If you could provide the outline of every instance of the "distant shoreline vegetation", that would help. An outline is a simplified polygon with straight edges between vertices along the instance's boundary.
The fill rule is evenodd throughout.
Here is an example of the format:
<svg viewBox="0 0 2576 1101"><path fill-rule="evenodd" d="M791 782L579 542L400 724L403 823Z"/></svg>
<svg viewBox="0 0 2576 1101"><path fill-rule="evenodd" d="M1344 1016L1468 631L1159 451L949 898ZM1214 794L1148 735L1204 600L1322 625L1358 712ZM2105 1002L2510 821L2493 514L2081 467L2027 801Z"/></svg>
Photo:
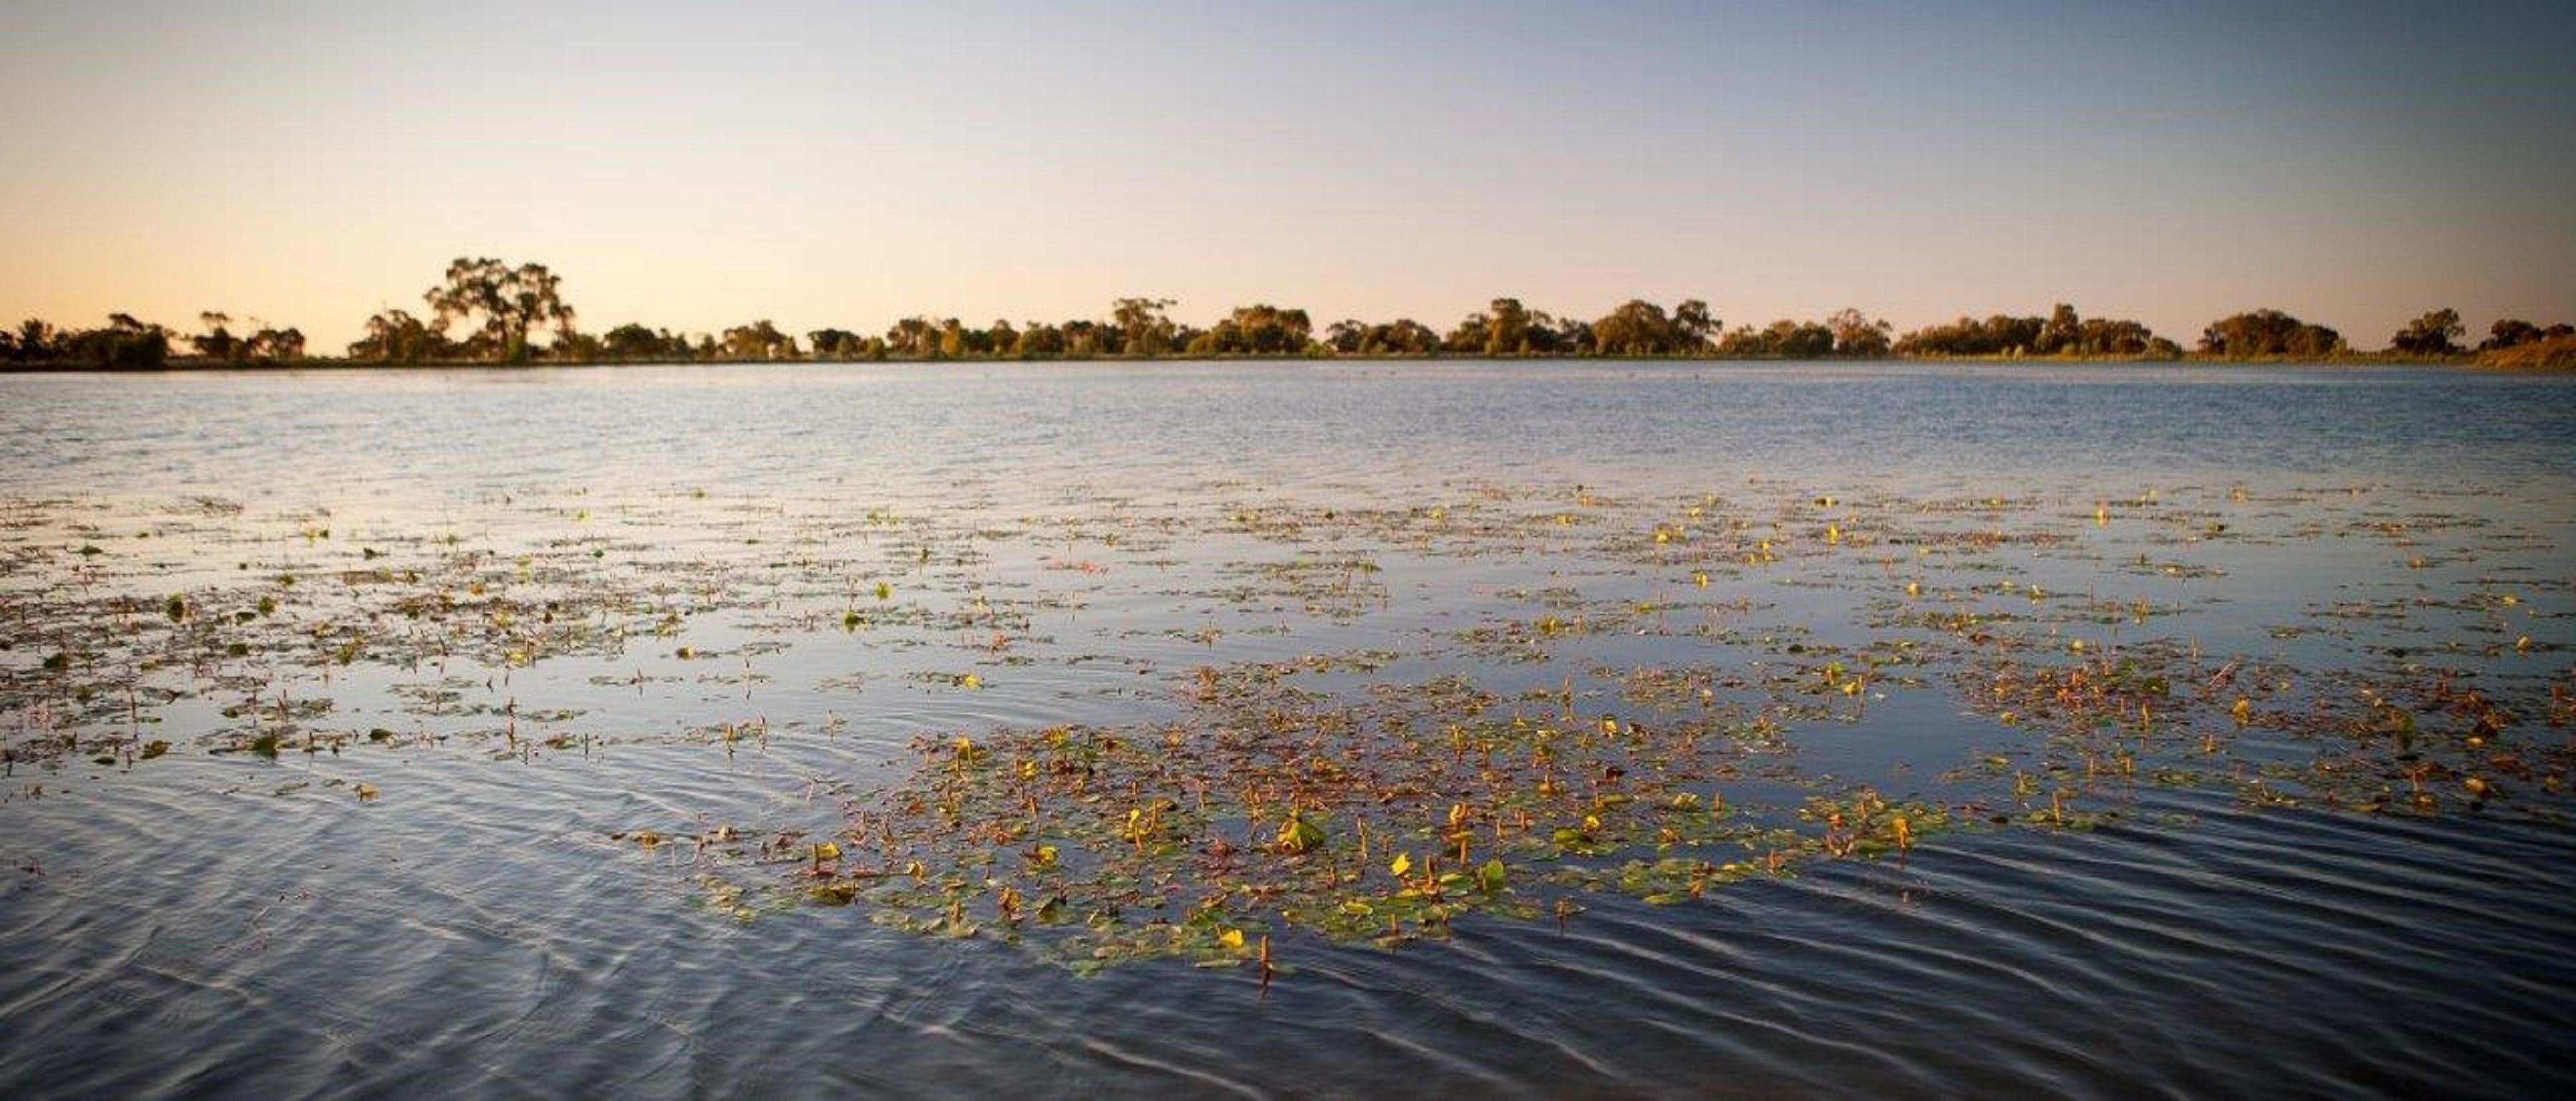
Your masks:
<svg viewBox="0 0 2576 1101"><path fill-rule="evenodd" d="M2190 350L2134 321L2083 317L2063 303L2044 316L1965 317L1896 335L1889 324L1848 308L1819 321L1789 319L1728 329L1703 300L1685 300L1673 308L1634 299L1596 319L1560 318L1501 297L1441 332L1411 319L1333 322L1318 331L1307 311L1260 304L1240 307L1205 329L1173 321L1170 298L1121 298L1104 319L967 325L955 318L909 317L876 335L829 327L794 336L765 319L710 333L685 334L629 322L596 334L581 329L556 275L540 264L460 257L425 295L426 317L395 308L376 314L342 357L310 357L302 332L211 311L198 315L199 331L187 334L119 312L100 328L70 330L33 318L0 335L0 369L152 369L247 366L833 362L945 362L1338 358L1396 359L1463 358L1757 360L1871 359L2101 361L2451 362L2513 368L2576 368L2576 326L2499 319L2484 342L2469 347L2456 310L2432 310L2395 332L2384 351L2356 351L2337 331L2267 308L2213 320Z"/></svg>

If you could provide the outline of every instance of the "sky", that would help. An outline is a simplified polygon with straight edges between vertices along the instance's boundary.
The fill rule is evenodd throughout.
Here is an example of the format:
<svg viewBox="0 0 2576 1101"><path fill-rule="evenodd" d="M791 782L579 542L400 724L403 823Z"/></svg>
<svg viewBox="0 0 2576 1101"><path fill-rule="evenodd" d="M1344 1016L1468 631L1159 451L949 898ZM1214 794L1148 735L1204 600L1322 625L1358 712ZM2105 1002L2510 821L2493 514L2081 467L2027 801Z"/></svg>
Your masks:
<svg viewBox="0 0 2576 1101"><path fill-rule="evenodd" d="M0 315L93 326L117 309L192 331L202 309L301 327L318 349L341 347L377 309L409 308L458 255L546 263L592 332L630 321L698 333L767 317L793 333L828 326L873 332L914 313L986 321L1105 316L1113 297L1166 296L1194 324L1254 301L1306 308L1316 320L1415 318L1443 329L1498 295L1564 316L1596 317L1626 299L1706 299L1729 326L1856 307L1907 328L1967 314L2042 313L2059 300L2189 341L2213 317L2265 305L2333 326L2367 348L2425 309L2457 307L2477 334L2496 316L2576 320L2576 4L2134 3L1086 2L250 2L0 2Z"/></svg>

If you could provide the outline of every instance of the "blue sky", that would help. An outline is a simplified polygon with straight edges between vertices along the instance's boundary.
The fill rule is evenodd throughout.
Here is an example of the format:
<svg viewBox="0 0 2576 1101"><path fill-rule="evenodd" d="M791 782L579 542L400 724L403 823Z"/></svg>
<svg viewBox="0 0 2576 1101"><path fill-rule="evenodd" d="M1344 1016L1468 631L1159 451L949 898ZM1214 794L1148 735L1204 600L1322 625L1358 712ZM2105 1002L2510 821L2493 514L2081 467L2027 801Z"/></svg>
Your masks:
<svg viewBox="0 0 2576 1101"><path fill-rule="evenodd" d="M87 323L116 308L175 324L210 308L292 324L335 346L381 306L410 307L453 255L548 262L592 329L630 320L703 331L766 316L795 331L828 325L874 330L919 311L984 320L1096 316L1118 295L1167 295L1193 321L1259 299L1307 308L1319 319L1409 315L1442 327L1496 294L1587 317L1630 297L1708 299L1731 325L1857 306L1908 327L1963 313L2040 312L2062 298L2088 313L2136 317L2186 342L2212 316L2267 304L2336 326L2367 346L2422 309L2454 305L2478 328L2499 314L2576 321L2576 66L2565 61L2576 5L2269 4L739 3L0 3L0 141L13 151L0 194L12 245L0 259L0 314Z"/></svg>

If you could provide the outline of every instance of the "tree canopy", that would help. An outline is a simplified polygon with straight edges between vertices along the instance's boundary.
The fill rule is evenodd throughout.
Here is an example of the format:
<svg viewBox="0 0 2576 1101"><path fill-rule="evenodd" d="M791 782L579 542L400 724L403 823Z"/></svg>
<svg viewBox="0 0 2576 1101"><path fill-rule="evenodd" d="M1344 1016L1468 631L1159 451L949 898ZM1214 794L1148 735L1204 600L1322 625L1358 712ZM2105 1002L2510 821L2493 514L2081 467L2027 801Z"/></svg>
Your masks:
<svg viewBox="0 0 2576 1101"><path fill-rule="evenodd" d="M109 315L107 326L93 329L60 329L40 319L28 318L15 331L0 339L0 360L24 364L48 363L114 369L158 368L166 364L171 346L171 333L160 325L146 323L122 312Z"/></svg>
<svg viewBox="0 0 2576 1101"><path fill-rule="evenodd" d="M2543 327L2521 319L2498 319L2490 328L2490 336L2477 347L2479 352L2494 352L2576 335L2576 328L2564 323Z"/></svg>
<svg viewBox="0 0 2576 1101"><path fill-rule="evenodd" d="M2346 350L2344 340L2335 330L2324 326L2306 323L2279 310L2268 308L2227 316L2209 324L2200 339L2200 350L2207 354L2230 358L2324 358Z"/></svg>
<svg viewBox="0 0 2576 1101"><path fill-rule="evenodd" d="M2450 355L2461 351L2456 341L2467 332L2456 310L2444 308L2425 313L2396 332L2391 338L2390 346L2397 351L2415 355Z"/></svg>
<svg viewBox="0 0 2576 1101"><path fill-rule="evenodd" d="M570 334L576 319L574 310L560 298L560 279L541 264L527 263L513 268L494 258L458 258L449 265L443 282L429 289L423 296L436 318L435 327L443 333L453 321L480 318L479 328L461 344L467 357L518 362L531 357L526 338L534 327L552 325L560 336Z"/></svg>
<svg viewBox="0 0 2576 1101"><path fill-rule="evenodd" d="M765 318L712 333L685 333L628 321L597 335L580 332L558 276L542 264L460 257L424 295L427 317L390 307L369 318L346 358L371 363L866 360L1073 360L1111 358L1346 356L1357 357L1654 357L1756 359L1987 357L2181 358L2186 350L2137 321L2083 316L2063 302L2044 314L1968 316L1895 335L1889 324L1853 308L1819 320L1790 318L1728 329L1704 299L1685 299L1672 307L1633 298L1592 319L1556 316L1513 297L1496 297L1443 331L1412 318L1377 321L1346 317L1318 331L1307 310L1269 303L1241 305L1203 330L1173 319L1174 298L1135 296L1113 299L1104 318L974 324L929 313L898 319L875 336L855 328L823 327L796 336ZM35 318L0 334L0 363L112 367L160 366L178 343L202 363L259 364L295 362L307 354L303 332L211 310L198 314L200 332L185 336L121 313L93 329L61 329ZM2202 330L2195 353L2213 359L2319 359L2353 354L2337 331L2266 307L2220 318ZM2460 343L2467 332L2456 309L2430 310L2392 334L2388 356L2481 357L2576 336L2571 327L2500 318L2473 350ZM552 341L532 346L531 334L551 328Z"/></svg>
<svg viewBox="0 0 2576 1101"><path fill-rule="evenodd" d="M1967 317L1909 332L1894 342L1895 353L1908 356L1967 356L1971 357L2070 356L2161 359L2178 358L2183 350L2137 321L2081 317L2071 305L2059 303L2047 317L1994 314L1982 320Z"/></svg>

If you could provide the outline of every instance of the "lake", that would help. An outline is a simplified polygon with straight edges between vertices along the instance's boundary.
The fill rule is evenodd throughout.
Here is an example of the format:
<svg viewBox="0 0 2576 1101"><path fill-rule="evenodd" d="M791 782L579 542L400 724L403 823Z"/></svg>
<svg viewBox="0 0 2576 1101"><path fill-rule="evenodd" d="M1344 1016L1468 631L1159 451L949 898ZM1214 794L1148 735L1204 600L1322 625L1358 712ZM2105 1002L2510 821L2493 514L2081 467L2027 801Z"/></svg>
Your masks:
<svg viewBox="0 0 2576 1101"><path fill-rule="evenodd" d="M2547 1095L2576 1088L2562 1045L2575 1019L2576 379L2404 367L1440 362L326 371L0 378L0 1095L1646 1095Z"/></svg>

